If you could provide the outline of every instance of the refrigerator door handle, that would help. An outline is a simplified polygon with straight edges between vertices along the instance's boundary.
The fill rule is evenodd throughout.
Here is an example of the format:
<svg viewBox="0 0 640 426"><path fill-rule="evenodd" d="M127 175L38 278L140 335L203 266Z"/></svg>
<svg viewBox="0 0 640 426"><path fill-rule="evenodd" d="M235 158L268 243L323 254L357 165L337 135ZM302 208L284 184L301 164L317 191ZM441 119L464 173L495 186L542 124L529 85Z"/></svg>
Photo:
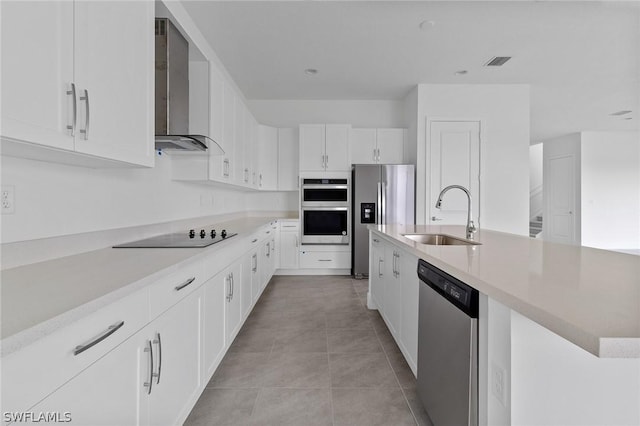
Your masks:
<svg viewBox="0 0 640 426"><path fill-rule="evenodd" d="M376 219L376 223L378 224L382 224L382 207L381 203L382 199L382 186L381 182L377 182L377 196L376 211L377 209L376 215L377 215Z"/></svg>
<svg viewBox="0 0 640 426"><path fill-rule="evenodd" d="M386 224L386 183L381 181L380 185L381 191L380 190L381 199L380 206L381 214L380 219L381 217L380 223L384 225Z"/></svg>

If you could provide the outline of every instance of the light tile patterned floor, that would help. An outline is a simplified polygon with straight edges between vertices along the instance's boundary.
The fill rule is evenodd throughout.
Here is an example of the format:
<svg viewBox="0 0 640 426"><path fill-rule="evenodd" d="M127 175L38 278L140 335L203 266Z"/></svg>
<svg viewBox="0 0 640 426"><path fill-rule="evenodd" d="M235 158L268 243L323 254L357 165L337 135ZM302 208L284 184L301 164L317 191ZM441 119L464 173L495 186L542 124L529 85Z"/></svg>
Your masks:
<svg viewBox="0 0 640 426"><path fill-rule="evenodd" d="M366 309L367 281L334 276L278 276L273 278L186 421L185 426L242 425L367 425L429 425L425 413L417 399L415 378L378 312Z"/></svg>

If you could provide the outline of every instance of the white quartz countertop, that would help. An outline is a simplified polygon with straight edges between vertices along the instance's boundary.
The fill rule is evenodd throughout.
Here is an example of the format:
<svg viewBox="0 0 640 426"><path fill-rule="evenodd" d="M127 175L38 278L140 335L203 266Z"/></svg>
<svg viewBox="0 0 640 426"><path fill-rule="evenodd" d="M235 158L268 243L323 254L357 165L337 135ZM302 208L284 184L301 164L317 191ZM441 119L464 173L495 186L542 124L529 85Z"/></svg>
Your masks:
<svg viewBox="0 0 640 426"><path fill-rule="evenodd" d="M127 248L119 249L107 248L18 267L1 271L1 317L2 357L40 338L152 283L159 277L178 269L183 264L200 256L208 255L224 249L246 237L262 226L281 218L265 217L247 217L213 224L210 228L225 229L239 234L227 241L204 248Z"/></svg>
<svg viewBox="0 0 640 426"><path fill-rule="evenodd" d="M393 242L399 243L415 255L475 288L481 292L538 323L580 347L601 358L640 358L640 256L597 249L552 243L523 236L480 229L473 239L483 244L475 246L435 246L418 243L403 236L408 233L440 233L464 238L465 230L464 226L390 225L370 225L368 229Z"/></svg>

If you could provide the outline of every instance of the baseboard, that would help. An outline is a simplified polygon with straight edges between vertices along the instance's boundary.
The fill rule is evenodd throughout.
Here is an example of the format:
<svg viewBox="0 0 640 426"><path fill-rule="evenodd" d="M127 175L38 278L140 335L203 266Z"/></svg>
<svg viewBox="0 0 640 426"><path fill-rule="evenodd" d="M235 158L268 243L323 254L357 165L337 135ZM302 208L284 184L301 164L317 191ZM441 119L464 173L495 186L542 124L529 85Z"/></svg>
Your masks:
<svg viewBox="0 0 640 426"><path fill-rule="evenodd" d="M274 275L288 276L295 275L324 275L347 276L351 275L351 269L330 269L326 268L324 269L277 269Z"/></svg>

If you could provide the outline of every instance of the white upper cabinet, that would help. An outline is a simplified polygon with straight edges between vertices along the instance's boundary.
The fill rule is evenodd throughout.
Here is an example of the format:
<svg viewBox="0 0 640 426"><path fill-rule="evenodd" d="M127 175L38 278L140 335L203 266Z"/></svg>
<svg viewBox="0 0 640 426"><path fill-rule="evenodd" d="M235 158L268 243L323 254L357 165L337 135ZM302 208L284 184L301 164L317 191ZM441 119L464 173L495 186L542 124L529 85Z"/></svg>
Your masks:
<svg viewBox="0 0 640 426"><path fill-rule="evenodd" d="M235 110L236 96L228 82L224 81L223 92L224 105L223 120L223 147L225 154L221 157L222 163L222 168L221 172L224 180L229 181L233 181L232 170L233 172L232 164L234 160L235 128Z"/></svg>
<svg viewBox="0 0 640 426"><path fill-rule="evenodd" d="M152 166L154 149L153 95L154 43L154 2L78 2L11 2L2 4L2 83L3 139L23 142L86 154L98 158L136 165ZM92 165L97 162L76 157L51 156L33 149L33 144L21 151L19 146L2 144L6 154L46 160Z"/></svg>
<svg viewBox="0 0 640 426"><path fill-rule="evenodd" d="M248 179L245 181L245 147L246 143L245 126L245 116L247 108L239 97L236 97L234 123L234 149L232 166L233 164L233 182L239 185L248 184Z"/></svg>
<svg viewBox="0 0 640 426"><path fill-rule="evenodd" d="M377 162L381 164L401 164L404 160L404 141L406 130L401 128L387 128L383 129L376 129L377 149Z"/></svg>
<svg viewBox="0 0 640 426"><path fill-rule="evenodd" d="M298 129L294 128L280 128L278 131L278 191L293 191L298 190L299 184L299 160Z"/></svg>
<svg viewBox="0 0 640 426"><path fill-rule="evenodd" d="M300 171L348 171L350 167L349 156L349 135L350 125L300 125Z"/></svg>
<svg viewBox="0 0 640 426"><path fill-rule="evenodd" d="M259 130L258 151L259 155L258 184L259 189L266 190L277 190L278 170L278 128L260 125Z"/></svg>
<svg viewBox="0 0 640 426"><path fill-rule="evenodd" d="M351 164L402 164L404 155L404 142L406 130L401 128L381 128L379 129L352 129L351 134L350 146Z"/></svg>
<svg viewBox="0 0 640 426"><path fill-rule="evenodd" d="M350 155L352 164L372 164L377 163L376 129L352 129L350 141Z"/></svg>
<svg viewBox="0 0 640 426"><path fill-rule="evenodd" d="M71 85L73 81L73 3L66 1L34 2L22 2L14 1L0 3L1 16L2 88L2 137L43 144L59 148L74 150L74 141L70 131L67 127L73 125L73 106L71 94Z"/></svg>

